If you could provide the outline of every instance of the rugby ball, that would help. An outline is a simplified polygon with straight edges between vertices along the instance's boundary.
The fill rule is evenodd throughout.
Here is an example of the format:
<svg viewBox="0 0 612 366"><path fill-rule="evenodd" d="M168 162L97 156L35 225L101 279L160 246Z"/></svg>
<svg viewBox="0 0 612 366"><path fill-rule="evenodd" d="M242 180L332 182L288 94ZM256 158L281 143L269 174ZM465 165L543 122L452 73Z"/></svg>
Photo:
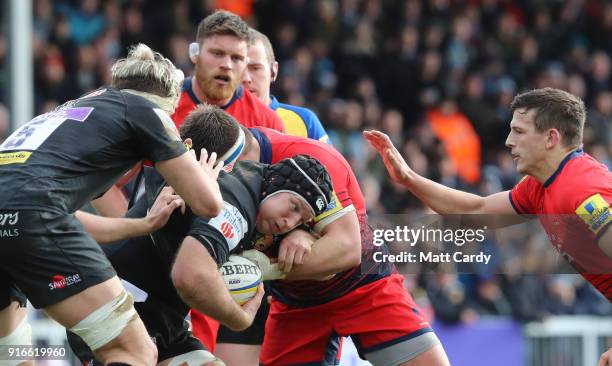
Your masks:
<svg viewBox="0 0 612 366"><path fill-rule="evenodd" d="M248 259L238 255L230 255L228 261L221 266L220 271L226 285L235 301L241 305L254 297L257 291L258 286L262 280L262 275L261 271L257 265Z"/></svg>

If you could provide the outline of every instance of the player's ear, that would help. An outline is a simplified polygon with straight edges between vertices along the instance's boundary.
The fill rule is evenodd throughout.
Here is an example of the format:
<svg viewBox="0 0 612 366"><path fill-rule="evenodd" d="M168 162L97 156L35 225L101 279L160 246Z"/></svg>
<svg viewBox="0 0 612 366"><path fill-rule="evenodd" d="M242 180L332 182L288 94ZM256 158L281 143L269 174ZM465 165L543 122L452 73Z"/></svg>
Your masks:
<svg viewBox="0 0 612 366"><path fill-rule="evenodd" d="M548 131L547 135L546 148L552 148L556 146L561 143L562 136L558 130L553 128Z"/></svg>
<svg viewBox="0 0 612 366"><path fill-rule="evenodd" d="M276 79L278 75L278 69L279 65L278 62L274 61L271 66L271 82L274 82Z"/></svg>
<svg viewBox="0 0 612 366"><path fill-rule="evenodd" d="M189 57L193 64L194 63L195 64L197 62L197 58L199 54L199 44L196 42L192 42L189 46Z"/></svg>

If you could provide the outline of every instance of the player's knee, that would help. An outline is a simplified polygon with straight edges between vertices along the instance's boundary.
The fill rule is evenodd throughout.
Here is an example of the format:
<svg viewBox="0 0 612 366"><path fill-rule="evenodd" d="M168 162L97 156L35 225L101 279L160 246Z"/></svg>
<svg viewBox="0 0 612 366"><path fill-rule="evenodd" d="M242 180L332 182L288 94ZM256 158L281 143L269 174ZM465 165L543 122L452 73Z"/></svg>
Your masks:
<svg viewBox="0 0 612 366"><path fill-rule="evenodd" d="M22 319L22 320L12 332L5 336L0 339L0 345L5 346L20 345L18 346L28 345L32 345L32 330L30 325L27 321L27 316ZM23 362L23 360L7 360L2 363L3 365L12 366L17 365Z"/></svg>
<svg viewBox="0 0 612 366"><path fill-rule="evenodd" d="M119 336L128 325L139 318L133 305L134 303L132 296L123 290L121 294L106 304L98 308L70 329L74 333L81 337L86 344L94 351L109 343Z"/></svg>
<svg viewBox="0 0 612 366"><path fill-rule="evenodd" d="M215 356L209 352L204 350L196 350L180 355L176 356L170 360L168 366L180 366L184 365L189 366L225 366L225 363Z"/></svg>

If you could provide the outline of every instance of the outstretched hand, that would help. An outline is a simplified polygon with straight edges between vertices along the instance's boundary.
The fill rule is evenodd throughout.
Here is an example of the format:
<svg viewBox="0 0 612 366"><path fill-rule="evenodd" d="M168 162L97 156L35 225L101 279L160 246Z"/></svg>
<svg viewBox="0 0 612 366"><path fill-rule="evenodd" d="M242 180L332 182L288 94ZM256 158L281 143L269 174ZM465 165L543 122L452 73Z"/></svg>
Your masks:
<svg viewBox="0 0 612 366"><path fill-rule="evenodd" d="M216 181L224 165L223 161L218 162L215 167L215 162L217 158L216 152L211 152L210 157L206 149L202 148L201 151L199 162L202 169L206 174L210 176ZM194 157L195 157L195 150L190 150Z"/></svg>
<svg viewBox="0 0 612 366"><path fill-rule="evenodd" d="M612 366L612 348L609 349L609 350L602 354L599 360L598 365L599 366Z"/></svg>
<svg viewBox="0 0 612 366"><path fill-rule="evenodd" d="M364 131L363 135L366 140L372 147L376 149L383 159L385 166L391 177L396 183L403 184L407 181L412 171L400 153L386 134L376 130L369 131Z"/></svg>

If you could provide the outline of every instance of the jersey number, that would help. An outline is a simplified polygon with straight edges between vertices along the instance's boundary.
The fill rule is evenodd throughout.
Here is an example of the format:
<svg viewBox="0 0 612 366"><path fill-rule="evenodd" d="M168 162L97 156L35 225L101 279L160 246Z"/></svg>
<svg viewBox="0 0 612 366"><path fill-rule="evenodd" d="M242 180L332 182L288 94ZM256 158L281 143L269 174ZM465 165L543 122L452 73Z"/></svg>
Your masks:
<svg viewBox="0 0 612 366"><path fill-rule="evenodd" d="M84 122L95 108L89 107L76 107L74 108L67 108L46 113L36 117L10 135L6 141L0 145L0 151L21 149L26 150L36 150L62 123L69 119L81 122Z"/></svg>

